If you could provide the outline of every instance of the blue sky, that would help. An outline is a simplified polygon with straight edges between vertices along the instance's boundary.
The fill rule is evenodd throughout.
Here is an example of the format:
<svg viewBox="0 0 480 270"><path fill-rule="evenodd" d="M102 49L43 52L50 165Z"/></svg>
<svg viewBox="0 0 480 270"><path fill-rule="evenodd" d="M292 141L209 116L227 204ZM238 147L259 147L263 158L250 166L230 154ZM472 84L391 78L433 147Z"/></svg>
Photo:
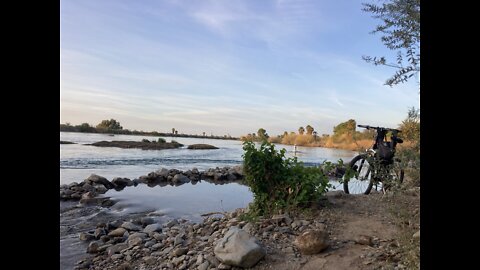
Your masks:
<svg viewBox="0 0 480 270"><path fill-rule="evenodd" d="M369 34L378 22L360 9L363 1L351 0L196 0L185 1L175 0L81 0L61 0L61 53L60 122L76 125L85 122L95 125L104 119L115 118L124 128L148 131L170 132L175 127L180 133L226 135L239 136L265 128L270 135L281 134L285 131L297 131L300 126L312 125L319 134L332 133L334 125L354 118L357 123L395 127L405 118L409 107L419 107L419 89L417 79L392 88L382 84L395 72L393 68L374 66L363 61L361 55L382 56L395 60L395 53L385 48L378 35Z"/></svg>

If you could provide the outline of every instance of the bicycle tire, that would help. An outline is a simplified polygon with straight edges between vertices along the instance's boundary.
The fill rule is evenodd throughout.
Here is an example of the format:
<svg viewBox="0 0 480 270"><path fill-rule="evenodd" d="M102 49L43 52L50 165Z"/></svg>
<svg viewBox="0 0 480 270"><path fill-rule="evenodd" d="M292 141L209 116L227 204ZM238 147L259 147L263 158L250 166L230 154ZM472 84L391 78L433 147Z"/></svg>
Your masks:
<svg viewBox="0 0 480 270"><path fill-rule="evenodd" d="M365 194L369 194L373 186L373 182L372 173L373 166L368 163L366 154L361 154L356 156L351 160L349 164L349 168L354 170L357 172L355 176L349 179L344 179L343 184L344 192L349 195L352 191L357 194L361 193ZM364 171L366 175L361 175ZM366 171L363 170L366 169Z"/></svg>

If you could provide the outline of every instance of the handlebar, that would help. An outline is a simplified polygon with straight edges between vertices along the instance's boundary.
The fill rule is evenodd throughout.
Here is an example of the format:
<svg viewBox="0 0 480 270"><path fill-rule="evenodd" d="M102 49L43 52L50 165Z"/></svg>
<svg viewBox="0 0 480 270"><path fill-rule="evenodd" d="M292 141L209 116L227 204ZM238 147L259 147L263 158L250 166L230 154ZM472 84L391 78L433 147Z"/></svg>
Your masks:
<svg viewBox="0 0 480 270"><path fill-rule="evenodd" d="M367 125L357 125L358 127L363 128L370 129L381 130L392 131L401 132L401 130L394 129L381 127L375 127Z"/></svg>

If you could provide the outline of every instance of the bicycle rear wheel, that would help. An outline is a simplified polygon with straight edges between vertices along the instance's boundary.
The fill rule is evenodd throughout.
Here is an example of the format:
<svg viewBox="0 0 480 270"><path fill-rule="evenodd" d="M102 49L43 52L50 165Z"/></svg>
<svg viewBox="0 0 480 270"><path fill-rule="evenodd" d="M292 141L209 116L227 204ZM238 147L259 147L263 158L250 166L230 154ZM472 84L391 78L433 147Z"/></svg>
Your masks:
<svg viewBox="0 0 480 270"><path fill-rule="evenodd" d="M354 174L349 178L345 174L343 181L344 192L347 194L358 194L362 193L365 194L369 194L372 188L373 184L373 179L372 175L374 171L373 166L369 163L365 154L362 154L355 157L350 161L349 166L350 170L353 170Z"/></svg>

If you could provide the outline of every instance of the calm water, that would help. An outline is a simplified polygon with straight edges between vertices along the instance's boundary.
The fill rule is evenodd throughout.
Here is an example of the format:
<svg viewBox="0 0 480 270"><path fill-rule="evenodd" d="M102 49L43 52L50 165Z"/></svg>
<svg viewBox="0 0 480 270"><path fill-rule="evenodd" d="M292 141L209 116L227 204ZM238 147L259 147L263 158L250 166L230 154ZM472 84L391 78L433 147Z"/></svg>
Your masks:
<svg viewBox="0 0 480 270"><path fill-rule="evenodd" d="M74 142L78 144L60 144L60 184L67 184L73 182L80 182L93 173L103 176L110 180L116 177L125 177L133 179L161 168L187 170L195 167L200 170L218 167L241 165L243 152L241 141L173 137L162 137L168 141L175 140L185 145L179 149L151 150L113 148L84 145L105 140L139 141L144 138L151 140L156 140L160 137L121 135L110 136L105 134L95 134L64 132L60 132L60 140ZM212 207L211 211L218 211L218 200L210 203L208 199L210 195L231 192L236 194L236 196L222 200L223 206L231 210L230 208L244 207L252 197L249 191L245 186L234 184L228 187L202 182L195 186L190 183L179 187L129 187L120 192L110 190L107 195L125 201L127 206L133 207L134 201L137 206L143 204L145 208L160 207L160 205L151 203L159 200L146 200L152 196L162 197L169 196L169 199L162 203L161 209L175 209L175 205L181 203L184 209L188 209L187 197L195 206L198 200L203 200L204 204ZM324 160L335 161L342 159L347 162L357 153L352 151L314 147L297 147L296 157L307 165L314 165L321 164ZM211 144L220 148L212 150L195 150L185 149L189 145L199 143ZM277 145L278 149L283 148L287 149L287 156L293 156L293 146L285 145ZM191 214L198 214L197 209L192 209ZM171 210L170 214L176 216L175 212L181 210ZM208 206L204 209L208 211Z"/></svg>

